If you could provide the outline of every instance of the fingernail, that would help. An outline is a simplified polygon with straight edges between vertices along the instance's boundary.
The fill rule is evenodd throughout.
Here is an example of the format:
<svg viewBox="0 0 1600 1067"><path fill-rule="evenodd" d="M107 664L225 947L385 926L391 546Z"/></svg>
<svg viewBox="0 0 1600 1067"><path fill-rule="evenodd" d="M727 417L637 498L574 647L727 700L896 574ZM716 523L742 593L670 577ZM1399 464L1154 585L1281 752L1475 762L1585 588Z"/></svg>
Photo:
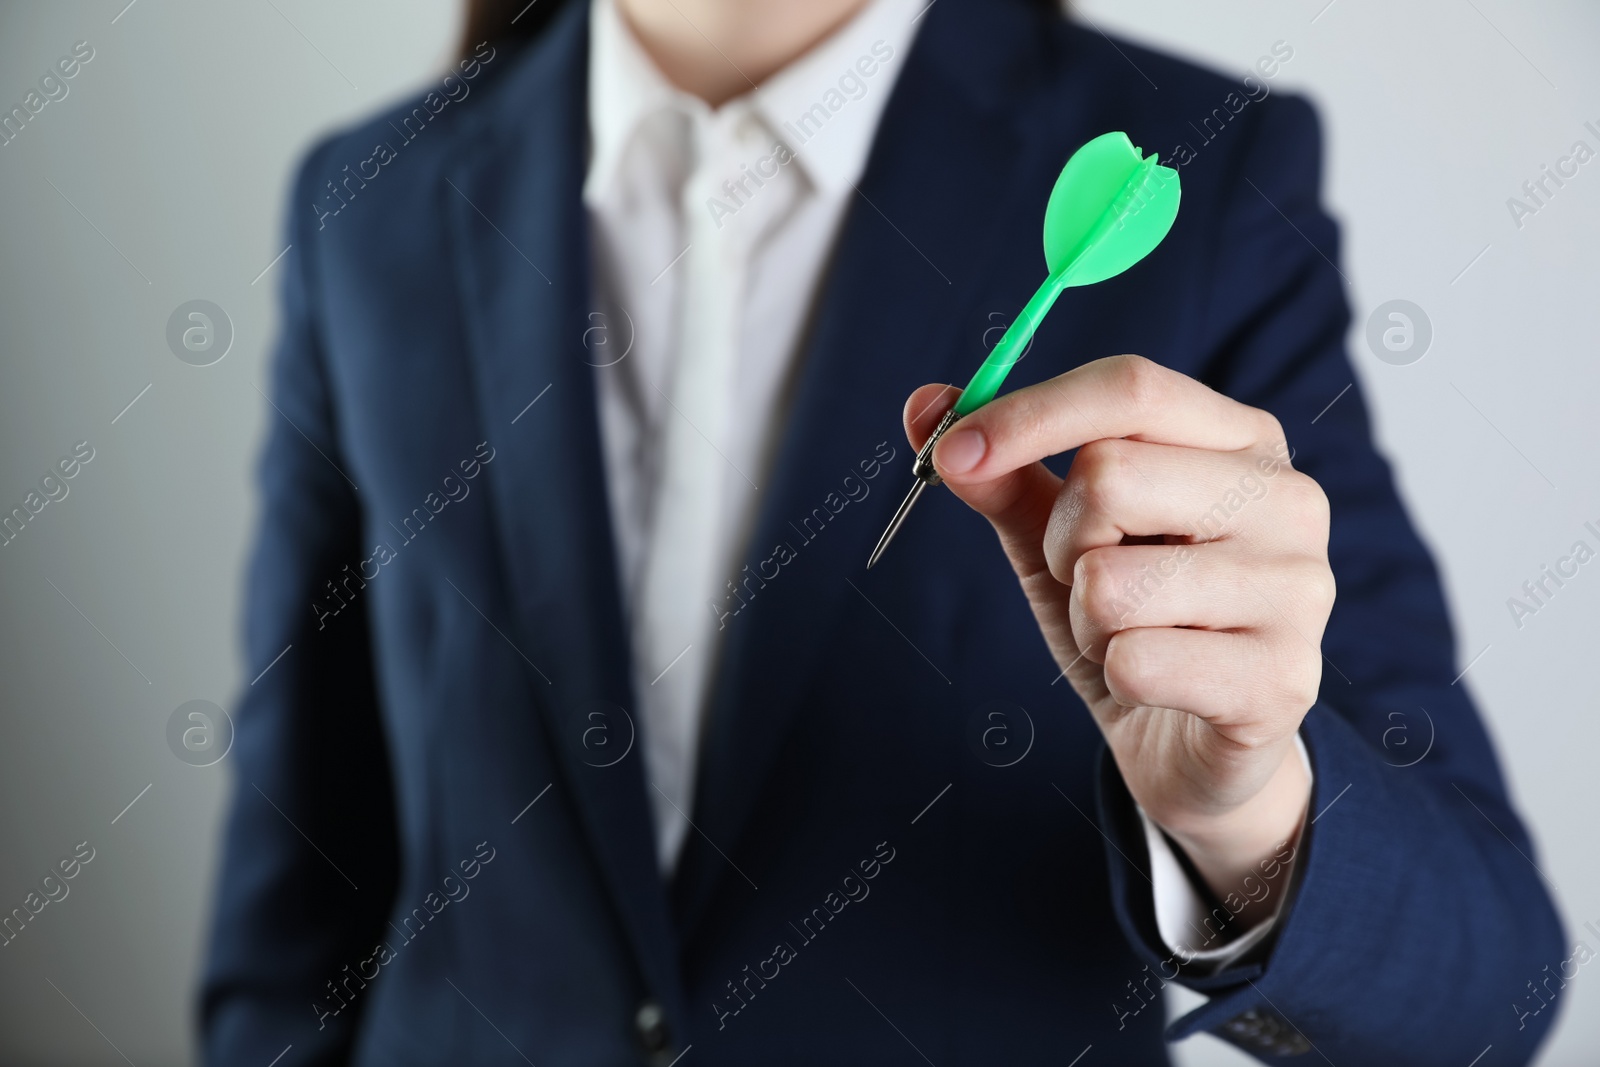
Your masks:
<svg viewBox="0 0 1600 1067"><path fill-rule="evenodd" d="M963 474L975 468L982 459L986 450L986 444L983 434L975 428L953 430L945 435L935 449L935 457L938 467L951 474Z"/></svg>

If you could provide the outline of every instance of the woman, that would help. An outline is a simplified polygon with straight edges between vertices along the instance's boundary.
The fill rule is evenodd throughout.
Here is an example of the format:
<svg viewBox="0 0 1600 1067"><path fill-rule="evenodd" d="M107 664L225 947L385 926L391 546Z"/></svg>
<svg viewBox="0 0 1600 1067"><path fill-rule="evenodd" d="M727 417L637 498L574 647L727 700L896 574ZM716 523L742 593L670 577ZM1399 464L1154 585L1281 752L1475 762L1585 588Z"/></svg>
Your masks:
<svg viewBox="0 0 1600 1067"><path fill-rule="evenodd" d="M239 793L231 820L203 1011L207 1058L220 1063L881 1063L1166 1062L1165 1041L1205 1028L1264 1058L1313 1051L1338 1063L1525 1063L1551 1017L1504 1007L1561 950L1560 933L1480 723L1460 686L1437 579L1378 458L1341 344L1348 318L1331 222L1318 205L1319 132L1305 103L1269 93L1285 43L1242 85L1083 29L1032 0L547 0L473 6L463 61L431 91L312 150L295 185L261 535L249 586L248 654L264 666L238 714ZM869 577L863 562L897 501L911 453L950 404L961 382L1041 278L1038 225L1053 179L1073 147L1117 129L1180 170L1185 207L1164 246L1126 276L1063 296L1013 380L1027 383L958 423L933 453L943 480ZM1425 757L1402 770L1384 740L1423 708L1438 733ZM1165 1035L1156 993L1176 980L1211 997Z"/></svg>

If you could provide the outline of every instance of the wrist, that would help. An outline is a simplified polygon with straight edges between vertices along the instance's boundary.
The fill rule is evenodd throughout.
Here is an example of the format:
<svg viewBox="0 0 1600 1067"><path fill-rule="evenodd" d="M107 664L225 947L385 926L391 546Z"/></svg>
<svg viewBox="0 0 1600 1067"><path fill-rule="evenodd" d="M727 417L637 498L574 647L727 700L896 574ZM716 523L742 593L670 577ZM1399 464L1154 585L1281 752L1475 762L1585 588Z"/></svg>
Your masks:
<svg viewBox="0 0 1600 1067"><path fill-rule="evenodd" d="M1158 824L1166 834L1183 851L1211 891L1234 915L1242 932L1274 911L1287 879L1308 812L1312 777L1296 746L1292 745L1265 786L1247 801L1225 812Z"/></svg>

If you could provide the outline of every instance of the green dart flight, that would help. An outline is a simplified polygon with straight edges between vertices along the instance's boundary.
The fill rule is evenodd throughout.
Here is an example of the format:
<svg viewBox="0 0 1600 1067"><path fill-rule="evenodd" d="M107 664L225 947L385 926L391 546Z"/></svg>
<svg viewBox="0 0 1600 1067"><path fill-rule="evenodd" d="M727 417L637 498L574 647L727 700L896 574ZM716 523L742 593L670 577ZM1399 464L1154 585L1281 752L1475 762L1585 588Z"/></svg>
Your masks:
<svg viewBox="0 0 1600 1067"><path fill-rule="evenodd" d="M941 482L930 458L936 444L954 422L992 400L1016 362L1022 358L1039 324L1064 289L1102 281L1125 271L1153 251L1170 230L1179 209L1180 185L1177 171L1159 164L1156 155L1143 157L1124 132L1111 132L1092 139L1071 156L1055 183L1045 211L1043 240L1048 276L964 388L952 409L946 413L914 460L913 472L917 479L868 559L868 569L879 560L924 490Z"/></svg>

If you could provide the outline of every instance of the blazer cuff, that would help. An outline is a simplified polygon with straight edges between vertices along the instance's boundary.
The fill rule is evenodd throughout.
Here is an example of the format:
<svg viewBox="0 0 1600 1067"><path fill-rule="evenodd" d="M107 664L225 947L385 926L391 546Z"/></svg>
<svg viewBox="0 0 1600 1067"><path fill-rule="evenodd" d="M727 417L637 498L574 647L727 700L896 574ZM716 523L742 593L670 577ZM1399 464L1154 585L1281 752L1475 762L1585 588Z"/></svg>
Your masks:
<svg viewBox="0 0 1600 1067"><path fill-rule="evenodd" d="M1311 801L1291 879L1269 934L1237 958L1213 968L1188 966L1163 938L1155 907L1155 881L1141 813L1129 794L1109 750L1103 747L1097 774L1098 814L1105 834L1113 908L1117 921L1138 956L1164 981L1176 981L1212 999L1168 1024L1165 1037L1172 1042L1205 1029L1251 1053L1286 1054L1312 1047L1274 1005L1296 1018L1306 1005L1305 991L1314 988L1321 958L1363 933L1343 921L1351 900L1381 899L1388 859L1401 866L1405 857L1374 857L1375 849L1405 850L1404 842L1387 843L1386 826L1393 821L1383 807L1388 795L1369 747L1342 717L1320 702L1307 714L1300 731L1313 774ZM1331 811L1339 817L1321 819Z"/></svg>

